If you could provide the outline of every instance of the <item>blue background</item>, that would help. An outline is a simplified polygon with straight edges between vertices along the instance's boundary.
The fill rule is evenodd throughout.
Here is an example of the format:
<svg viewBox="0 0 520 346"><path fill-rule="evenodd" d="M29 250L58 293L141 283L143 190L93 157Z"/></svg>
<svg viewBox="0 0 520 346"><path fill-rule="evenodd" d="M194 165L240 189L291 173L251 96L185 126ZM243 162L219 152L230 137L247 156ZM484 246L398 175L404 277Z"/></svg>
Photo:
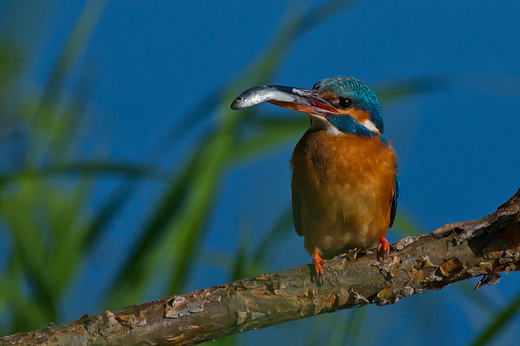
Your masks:
<svg viewBox="0 0 520 346"><path fill-rule="evenodd" d="M355 76L376 89L417 76L436 76L448 80L447 89L382 105L387 139L391 139L399 157L401 180L400 211L410 215L427 233L447 223L479 218L493 211L520 188L519 140L520 118L520 3L516 1L383 1L370 0L359 2L297 38L274 78L269 83L310 88L319 79L338 75ZM110 160L157 162L146 154L169 129L178 125L177 121L204 97L240 75L270 44L285 17L313 6L320 1L223 1L108 1L81 59L93 70L96 80L89 104L87 126L91 134L81 149L86 154L99 151ZM205 252L199 257L189 289L198 289L229 281L226 269L209 265L215 254L235 252L244 223L250 228L250 242L254 247L290 201L289 160L295 142L269 154L233 167L225 174L205 242ZM389 307L369 307L361 341L376 344L436 344L449 338L456 344L465 344L518 290L520 279L516 273L504 276L498 285L484 288L497 306L485 313L451 287L411 297ZM97 314L103 308L97 305L119 265L118 258L132 247L137 228L144 222L142 215L163 185L145 182L123 213L115 220L108 233L77 277L62 308L62 322L78 318L84 313ZM0 5L2 25L24 39L33 52L24 80L25 88L38 90L48 81L50 69L85 5L84 1L48 1L43 5L23 1ZM303 341L312 321L305 320L246 334L241 341L259 344ZM295 235L280 248L272 267L273 271L308 263L310 258L303 249L303 240ZM192 138L178 143L177 149L159 160L164 167L173 167L189 150ZM116 184L109 179L99 179L91 204L97 206ZM519 330L518 319L496 342L517 342ZM401 236L391 229L388 236L393 243ZM272 105L261 105L265 114L274 109ZM320 317L327 324L335 315ZM25 13L22 20L13 13ZM152 293L147 299L161 298Z"/></svg>

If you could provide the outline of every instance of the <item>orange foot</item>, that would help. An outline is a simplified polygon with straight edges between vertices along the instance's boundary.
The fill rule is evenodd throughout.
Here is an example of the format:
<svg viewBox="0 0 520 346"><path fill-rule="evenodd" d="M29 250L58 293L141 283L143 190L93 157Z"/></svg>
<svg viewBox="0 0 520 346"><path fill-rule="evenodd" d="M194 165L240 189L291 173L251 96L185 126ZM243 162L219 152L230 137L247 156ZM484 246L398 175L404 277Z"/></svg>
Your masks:
<svg viewBox="0 0 520 346"><path fill-rule="evenodd" d="M319 254L318 249L315 247L313 251L313 262L315 269L315 274L317 279L323 277L323 270L322 265L326 263L326 261L321 258Z"/></svg>
<svg viewBox="0 0 520 346"><path fill-rule="evenodd" d="M382 253L383 257L383 259L389 257L390 247L389 243L388 242L385 237L382 237L379 241L377 251L379 256L379 253Z"/></svg>

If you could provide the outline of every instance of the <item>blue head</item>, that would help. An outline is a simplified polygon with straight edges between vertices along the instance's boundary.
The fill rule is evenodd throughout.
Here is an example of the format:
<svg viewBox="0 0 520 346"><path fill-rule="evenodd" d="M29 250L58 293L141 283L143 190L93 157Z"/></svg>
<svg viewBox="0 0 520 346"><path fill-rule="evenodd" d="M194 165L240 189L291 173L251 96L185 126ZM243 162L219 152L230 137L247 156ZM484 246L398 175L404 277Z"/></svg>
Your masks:
<svg viewBox="0 0 520 346"><path fill-rule="evenodd" d="M347 133L352 133L372 136L373 131L382 135L384 128L383 120L381 114L381 105L377 96L366 84L355 78L338 76L340 77L335 77L322 79L313 86L313 90L316 90L318 97L325 100L331 105L338 110L339 114L326 114L325 118L342 132Z"/></svg>

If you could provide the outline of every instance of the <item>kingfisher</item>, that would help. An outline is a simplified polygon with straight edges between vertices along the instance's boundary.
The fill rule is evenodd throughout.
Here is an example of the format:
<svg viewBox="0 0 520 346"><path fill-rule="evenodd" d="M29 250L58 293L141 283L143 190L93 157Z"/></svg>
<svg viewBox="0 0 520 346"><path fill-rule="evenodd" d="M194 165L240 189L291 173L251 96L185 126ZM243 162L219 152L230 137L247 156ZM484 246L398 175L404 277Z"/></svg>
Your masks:
<svg viewBox="0 0 520 346"><path fill-rule="evenodd" d="M231 109L240 109L264 102L306 113L310 116L310 127L296 145L291 159L292 175L291 181L293 221L297 234L304 237L304 248L311 255L316 277L322 277L324 261L354 248L368 249L378 243L377 252L385 257L389 256L390 246L385 237L394 221L399 193L399 176L397 168L397 156L390 142L383 137L384 125L381 113L381 104L375 93L364 83L356 78L339 76L320 80L310 89L297 88L274 85L266 85L249 89L237 97L231 105Z"/></svg>

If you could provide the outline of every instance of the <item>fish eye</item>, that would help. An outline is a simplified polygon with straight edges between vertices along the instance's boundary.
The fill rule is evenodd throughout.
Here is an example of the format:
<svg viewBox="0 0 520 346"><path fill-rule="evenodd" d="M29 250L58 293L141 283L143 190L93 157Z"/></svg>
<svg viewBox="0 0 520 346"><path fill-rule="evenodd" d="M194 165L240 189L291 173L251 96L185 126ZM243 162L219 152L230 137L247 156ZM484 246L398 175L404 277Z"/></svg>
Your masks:
<svg viewBox="0 0 520 346"><path fill-rule="evenodd" d="M339 101L339 106L342 108L347 108L351 107L353 102L351 98L340 98Z"/></svg>

